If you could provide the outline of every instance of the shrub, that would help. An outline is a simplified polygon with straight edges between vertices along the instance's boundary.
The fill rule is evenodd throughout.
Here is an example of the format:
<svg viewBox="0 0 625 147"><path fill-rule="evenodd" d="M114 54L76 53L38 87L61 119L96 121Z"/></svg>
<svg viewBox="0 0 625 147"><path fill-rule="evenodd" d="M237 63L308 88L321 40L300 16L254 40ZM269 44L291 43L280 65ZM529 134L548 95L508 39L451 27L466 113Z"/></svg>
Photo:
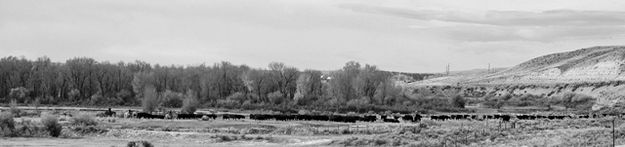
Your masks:
<svg viewBox="0 0 625 147"><path fill-rule="evenodd" d="M489 108L493 108L498 109L502 107L505 103L505 100L499 98L499 97L492 95L487 95L484 97L485 101L481 104Z"/></svg>
<svg viewBox="0 0 625 147"><path fill-rule="evenodd" d="M349 111L350 110L360 112L364 112L370 110L369 107L370 102L369 97L363 97L359 99L353 99L348 101L346 105L347 105Z"/></svg>
<svg viewBox="0 0 625 147"><path fill-rule="evenodd" d="M3 113L0 113L0 136L13 136L15 131L15 123L13 114L5 112L1 112Z"/></svg>
<svg viewBox="0 0 625 147"><path fill-rule="evenodd" d="M11 100L10 105L10 113L14 115L13 116L17 117L21 116L22 112L21 110L17 108L17 104L16 100Z"/></svg>
<svg viewBox="0 0 625 147"><path fill-rule="evenodd" d="M16 87L18 88L14 88L10 89L9 96L11 98L23 102L25 101L29 91L26 88L22 87Z"/></svg>
<svg viewBox="0 0 625 147"><path fill-rule="evenodd" d="M128 147L153 147L153 145L147 141L132 141L128 143L127 146Z"/></svg>
<svg viewBox="0 0 625 147"><path fill-rule="evenodd" d="M241 108L248 110L252 110L256 107L255 106L251 100L246 100L246 102L245 100L241 106Z"/></svg>
<svg viewBox="0 0 625 147"><path fill-rule="evenodd" d="M197 99L197 98L193 97L188 97L184 99L182 109L181 111L184 113L189 113L187 114L194 113L197 109L198 105L199 107L199 103Z"/></svg>
<svg viewBox="0 0 625 147"><path fill-rule="evenodd" d="M16 124L16 128L14 134L14 136L28 137L41 136L45 136L47 133L44 128L39 127L39 124L35 123L34 123L30 120L24 120L20 122L17 122Z"/></svg>
<svg viewBox="0 0 625 147"><path fill-rule="evenodd" d="M68 94L68 98L73 101L77 100L79 98L80 92L78 89L72 89Z"/></svg>
<svg viewBox="0 0 625 147"><path fill-rule="evenodd" d="M73 117L71 121L71 124L77 126L96 126L97 124L97 122L93 116L85 114L78 114Z"/></svg>
<svg viewBox="0 0 625 147"><path fill-rule="evenodd" d="M183 105L183 101L184 95L181 93L175 92L168 90L163 94L164 101L163 104L163 106L171 108L178 108L182 106Z"/></svg>
<svg viewBox="0 0 625 147"><path fill-rule="evenodd" d="M226 100L231 101L232 101L236 102L240 104L246 99L246 95L244 93L240 92L235 92L237 93L234 93L227 97Z"/></svg>
<svg viewBox="0 0 625 147"><path fill-rule="evenodd" d="M90 105L101 105L99 106L103 105L104 102L105 104L105 99L98 91L98 93L91 96L90 101L89 100Z"/></svg>
<svg viewBox="0 0 625 147"><path fill-rule="evenodd" d="M109 131L101 127L93 126L78 126L74 128L73 127L73 132L75 132L81 134L100 134L108 132Z"/></svg>
<svg viewBox="0 0 625 147"><path fill-rule="evenodd" d="M137 104L136 99L133 98L132 94L129 90L123 89L122 90L116 93L116 97L120 99L122 103L118 103L120 104L131 105Z"/></svg>
<svg viewBox="0 0 625 147"><path fill-rule="evenodd" d="M49 133L49 135L53 137L57 137L60 136L62 130L62 126L58 123L58 120L56 116L49 115L47 116L43 117L41 121L45 128Z"/></svg>
<svg viewBox="0 0 625 147"><path fill-rule="evenodd" d="M280 104L283 103L285 98L284 98L282 93L278 91L276 91L268 94L268 98L270 99L272 103L276 104Z"/></svg>
<svg viewBox="0 0 625 147"><path fill-rule="evenodd" d="M142 103L143 111L146 112L150 113L154 111L156 108L158 104L158 95L154 86L149 85L147 85L144 91Z"/></svg>
<svg viewBox="0 0 625 147"><path fill-rule="evenodd" d="M217 101L216 105L223 108L231 109L240 108L240 104L239 103L235 101L225 100L217 100Z"/></svg>
<svg viewBox="0 0 625 147"><path fill-rule="evenodd" d="M465 98L459 95L457 95L453 97L450 100L450 102L453 107L460 108L464 108L466 103L466 102Z"/></svg>
<svg viewBox="0 0 625 147"><path fill-rule="evenodd" d="M594 103L595 98L586 95L580 94L570 93L566 93L559 97L554 98L551 102L553 104L566 106L564 107L569 108L588 109L591 108Z"/></svg>

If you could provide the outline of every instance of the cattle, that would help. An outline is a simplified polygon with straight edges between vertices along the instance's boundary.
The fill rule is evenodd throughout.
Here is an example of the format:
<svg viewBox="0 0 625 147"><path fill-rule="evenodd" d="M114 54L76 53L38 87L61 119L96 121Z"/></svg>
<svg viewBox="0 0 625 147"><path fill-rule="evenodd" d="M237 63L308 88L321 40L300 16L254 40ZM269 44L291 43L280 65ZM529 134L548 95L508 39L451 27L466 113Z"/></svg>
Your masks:
<svg viewBox="0 0 625 147"><path fill-rule="evenodd" d="M107 110L102 113L96 114L97 117L112 117L116 116L116 112L112 111L111 108L107 108L109 109Z"/></svg>
<svg viewBox="0 0 625 147"><path fill-rule="evenodd" d="M529 120L530 118L530 116L528 115L517 115L516 118L520 120Z"/></svg>
<svg viewBox="0 0 625 147"><path fill-rule="evenodd" d="M171 111L167 111L169 112L165 114L164 119L174 119L175 116L173 112Z"/></svg>
<svg viewBox="0 0 625 147"><path fill-rule="evenodd" d="M580 118L587 118L585 119L589 118L589 115L581 115L577 117Z"/></svg>
<svg viewBox="0 0 625 147"><path fill-rule="evenodd" d="M245 117L244 115L232 114L223 114L222 117L222 119L226 120L231 119L235 120L244 119Z"/></svg>
<svg viewBox="0 0 625 147"><path fill-rule="evenodd" d="M493 114L493 119L501 119L502 115L496 114L494 116Z"/></svg>
<svg viewBox="0 0 625 147"><path fill-rule="evenodd" d="M420 114L415 114L414 119L413 117L413 122L420 122L422 117Z"/></svg>
<svg viewBox="0 0 625 147"><path fill-rule="evenodd" d="M143 112L139 112L136 117L138 118L145 119L164 119L165 117L166 116L160 115L154 115L147 113Z"/></svg>
<svg viewBox="0 0 625 147"><path fill-rule="evenodd" d="M414 117L411 115L404 115L402 118L402 120L407 121L409 121L414 122Z"/></svg>
<svg viewBox="0 0 625 147"><path fill-rule="evenodd" d="M381 117L383 122L398 123L399 123L399 119L398 121L395 117L388 118L388 117L383 115L382 117Z"/></svg>
<svg viewBox="0 0 625 147"><path fill-rule="evenodd" d="M203 116L202 115L192 114L178 114L178 117L176 118L181 119L199 119Z"/></svg>
<svg viewBox="0 0 625 147"><path fill-rule="evenodd" d="M510 121L511 117L510 115L501 115L500 117L502 121L506 122Z"/></svg>
<svg viewBox="0 0 625 147"><path fill-rule="evenodd" d="M362 116L361 121L366 122L375 122L377 120L377 116L373 115L367 115L363 117Z"/></svg>
<svg viewBox="0 0 625 147"><path fill-rule="evenodd" d="M316 115L312 117L314 118L312 119L319 121L329 121L330 119L330 117L329 116L321 115Z"/></svg>
<svg viewBox="0 0 625 147"><path fill-rule="evenodd" d="M275 120L282 121L288 121L295 120L296 118L296 116L292 115L274 115L275 119Z"/></svg>
<svg viewBox="0 0 625 147"><path fill-rule="evenodd" d="M129 109L128 112L124 113L124 118L128 118L135 117L135 115L132 111L132 110Z"/></svg>
<svg viewBox="0 0 625 147"><path fill-rule="evenodd" d="M358 120L360 120L360 117L356 116L347 116L337 115L333 115L330 117L330 121L337 122L354 123Z"/></svg>
<svg viewBox="0 0 625 147"><path fill-rule="evenodd" d="M272 115L266 114L250 114L250 119L257 120L267 120L274 119L276 118Z"/></svg>
<svg viewBox="0 0 625 147"><path fill-rule="evenodd" d="M477 120L478 119L478 115L472 115L469 117L473 120Z"/></svg>
<svg viewBox="0 0 625 147"><path fill-rule="evenodd" d="M450 119L451 117L447 115L433 115L429 117L433 120L442 121L444 121Z"/></svg>
<svg viewBox="0 0 625 147"><path fill-rule="evenodd" d="M205 114L201 117L207 116L205 117L212 119L216 119L217 117L217 115L213 114Z"/></svg>

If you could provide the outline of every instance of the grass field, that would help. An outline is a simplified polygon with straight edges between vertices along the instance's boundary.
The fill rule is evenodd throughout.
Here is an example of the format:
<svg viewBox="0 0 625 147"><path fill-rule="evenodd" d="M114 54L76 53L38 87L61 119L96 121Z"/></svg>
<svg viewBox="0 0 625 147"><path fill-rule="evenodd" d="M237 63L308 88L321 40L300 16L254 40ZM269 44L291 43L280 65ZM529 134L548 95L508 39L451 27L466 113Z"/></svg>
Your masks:
<svg viewBox="0 0 625 147"><path fill-rule="evenodd" d="M145 140L157 146L612 146L612 118L549 120L515 120L507 123L496 120L481 121L465 120L440 121L424 120L418 123L407 122L397 123L384 123L380 122L368 123L363 122L353 123L343 123L320 121L259 121L246 119L240 120L225 120L219 119L206 121L196 120L156 120L125 118L95 118L98 124L94 126L72 126L71 117L60 116L60 123L63 127L62 134L58 139L44 135L36 135L29 137L6 137L0 138L0 146L124 146L131 141ZM617 118L615 131L616 144L625 144L625 128L624 121ZM28 122L39 122L41 118L37 116L26 116L14 119L18 128ZM95 112L72 112L90 115L95 115ZM52 113L44 111L42 115Z"/></svg>

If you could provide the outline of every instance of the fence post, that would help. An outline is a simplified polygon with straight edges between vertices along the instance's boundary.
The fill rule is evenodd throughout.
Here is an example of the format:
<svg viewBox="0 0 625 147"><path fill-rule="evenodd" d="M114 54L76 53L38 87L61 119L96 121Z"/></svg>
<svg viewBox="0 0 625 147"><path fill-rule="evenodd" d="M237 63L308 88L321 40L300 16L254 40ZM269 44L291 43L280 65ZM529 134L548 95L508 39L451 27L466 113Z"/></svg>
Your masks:
<svg viewBox="0 0 625 147"><path fill-rule="evenodd" d="M498 132L501 132L501 121L499 121L498 130Z"/></svg>
<svg viewBox="0 0 625 147"><path fill-rule="evenodd" d="M613 118L612 123L612 146L615 147L615 140L616 139L615 132L615 122L616 118Z"/></svg>

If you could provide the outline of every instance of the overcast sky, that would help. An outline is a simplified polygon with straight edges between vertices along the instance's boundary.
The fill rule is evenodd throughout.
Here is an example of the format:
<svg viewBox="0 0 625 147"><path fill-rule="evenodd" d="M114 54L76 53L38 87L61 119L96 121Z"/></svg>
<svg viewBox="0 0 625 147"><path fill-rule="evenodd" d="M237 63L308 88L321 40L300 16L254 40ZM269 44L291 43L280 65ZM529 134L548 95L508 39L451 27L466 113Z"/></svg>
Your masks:
<svg viewBox="0 0 625 147"><path fill-rule="evenodd" d="M486 68L489 63L498 67L508 67L545 54L596 46L625 44L625 0L606 1L540 0L434 0L430 1L414 0L213 0L53 0L0 0L0 56L24 56L31 59L45 55L56 61L64 61L70 58L80 56L92 57L100 61L127 61L142 60L152 63L186 65L210 64L224 60L237 64L245 64L255 67L264 67L273 60L304 69L317 69L324 70L337 69L350 60L377 65L380 69L410 72L443 72L447 63L451 64L451 70Z"/></svg>

